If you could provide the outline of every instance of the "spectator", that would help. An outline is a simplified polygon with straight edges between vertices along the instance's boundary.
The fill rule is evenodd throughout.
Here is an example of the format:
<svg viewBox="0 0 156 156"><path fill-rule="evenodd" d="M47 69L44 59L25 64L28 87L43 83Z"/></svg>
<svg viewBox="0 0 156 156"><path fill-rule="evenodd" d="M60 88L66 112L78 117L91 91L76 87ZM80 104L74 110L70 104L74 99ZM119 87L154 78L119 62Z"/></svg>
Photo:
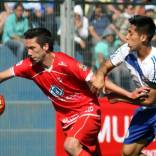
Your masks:
<svg viewBox="0 0 156 156"><path fill-rule="evenodd" d="M4 6L6 9L6 10L10 10L11 13L13 11L16 4L16 2L6 2L5 1Z"/></svg>
<svg viewBox="0 0 156 156"><path fill-rule="evenodd" d="M145 5L145 15L152 18L155 24L156 24L156 18L155 17L156 13L155 10L156 12L156 7L153 5ZM156 47L156 32L153 37L151 42L152 46Z"/></svg>
<svg viewBox="0 0 156 156"><path fill-rule="evenodd" d="M93 62L93 66L94 70L97 70L100 66L100 64L106 60L109 56L108 51L104 51L106 50L105 44L101 41L102 42L98 42L95 47L94 49L95 51L93 55L93 60L94 58Z"/></svg>
<svg viewBox="0 0 156 156"><path fill-rule="evenodd" d="M103 41L98 42L95 47L94 50L95 50L94 57L95 63L94 68L95 70L100 67L101 63L107 59L108 59L110 55L112 55L115 50L119 47L121 43L120 40L117 39L113 30L109 26L103 31L102 40ZM126 88L130 88L131 90L131 84L127 86L127 83L125 84L122 83L123 77L125 78L125 76L127 81L129 78L129 74L128 70L125 69L123 64L121 64L121 65L111 71L109 74L110 79L113 81L117 84ZM123 86L124 85L126 86Z"/></svg>
<svg viewBox="0 0 156 156"><path fill-rule="evenodd" d="M44 13L42 13L40 18L37 19L41 21L39 22L41 27L43 27L49 30L53 35L55 39L54 44L54 48L56 51L60 51L59 42L60 38L57 35L57 22L56 18L55 7L54 9L55 5L54 2L50 2L52 3L46 3L48 4L44 5Z"/></svg>
<svg viewBox="0 0 156 156"><path fill-rule="evenodd" d="M119 30L119 31L122 35L126 35L128 26L129 24L128 19L134 15L135 13L135 8L131 5L126 5L125 3L124 8L122 12L118 17L113 19L113 24L114 22L115 27L113 27L113 29L116 33L116 30ZM115 28L116 26L116 29ZM118 33L117 34L118 36ZM122 40L123 42L123 39Z"/></svg>
<svg viewBox="0 0 156 156"><path fill-rule="evenodd" d="M44 11L44 7L43 6L40 2L35 2L38 0L27 0L31 2L27 3L23 3L25 9L26 7L26 10L31 10L31 14L29 18L30 18L30 23L32 28L41 27L42 27L42 16Z"/></svg>
<svg viewBox="0 0 156 156"><path fill-rule="evenodd" d="M126 36L120 32L114 24L110 24L108 27L113 31L114 31L114 32L119 39L120 39L121 43L123 42L124 44L126 41Z"/></svg>
<svg viewBox="0 0 156 156"><path fill-rule="evenodd" d="M105 15L103 14L102 9L100 5L96 5L95 11L89 22L89 32L92 38L91 40L92 44L95 44L102 39L103 30L110 24L110 22L109 18Z"/></svg>
<svg viewBox="0 0 156 156"><path fill-rule="evenodd" d="M86 40L88 36L88 19L83 15L83 11L80 5L76 5L74 8L74 18L75 34L75 38L74 36L75 44L75 48L76 52L75 56L77 60L83 63L84 63L84 59L86 44Z"/></svg>
<svg viewBox="0 0 156 156"><path fill-rule="evenodd" d="M55 34L57 29L56 18L55 19L54 4L52 3L48 3L45 8L45 13L43 14L42 21L42 26L46 28L52 33L54 34L55 37L57 35Z"/></svg>
<svg viewBox="0 0 156 156"><path fill-rule="evenodd" d="M103 32L103 37L102 35L103 41L105 44L106 46L107 44L106 48L107 46L107 51L109 52L109 56L113 53L115 49L117 49L120 43L121 42L117 39L116 38L115 34L112 29L108 26Z"/></svg>
<svg viewBox="0 0 156 156"><path fill-rule="evenodd" d="M156 24L155 14L156 8L154 5L145 5L145 15L152 18L153 19L155 24Z"/></svg>
<svg viewBox="0 0 156 156"><path fill-rule="evenodd" d="M103 31L102 40L96 44L94 50L95 50L94 57L94 61L92 62L95 62L94 68L95 70L99 68L102 62L109 58L110 55L118 48L119 44L119 42L117 41L115 41L115 35L113 31L108 27ZM112 78L113 76L116 82L120 83L118 79L118 74L117 77L114 77L115 74L113 74L113 72L117 73L120 71L114 70L111 75Z"/></svg>
<svg viewBox="0 0 156 156"><path fill-rule="evenodd" d="M3 30L4 24L7 18L12 11L12 7L9 6L8 3L4 3L4 9L0 14L0 39L1 41Z"/></svg>
<svg viewBox="0 0 156 156"><path fill-rule="evenodd" d="M33 27L32 24L32 15L31 17L32 13L32 9L28 8L29 7L26 8L24 7L25 10L24 11L23 16L28 19L29 27L32 28Z"/></svg>
<svg viewBox="0 0 156 156"><path fill-rule="evenodd" d="M4 25L4 29L3 33L2 40L5 45L5 46L9 47L18 58L22 58L25 50L24 45L22 41L23 41L23 36L24 32L28 30L29 26L29 24L27 18L23 17L23 15L24 9L22 4L20 3L18 3L15 5L14 12L8 16Z"/></svg>

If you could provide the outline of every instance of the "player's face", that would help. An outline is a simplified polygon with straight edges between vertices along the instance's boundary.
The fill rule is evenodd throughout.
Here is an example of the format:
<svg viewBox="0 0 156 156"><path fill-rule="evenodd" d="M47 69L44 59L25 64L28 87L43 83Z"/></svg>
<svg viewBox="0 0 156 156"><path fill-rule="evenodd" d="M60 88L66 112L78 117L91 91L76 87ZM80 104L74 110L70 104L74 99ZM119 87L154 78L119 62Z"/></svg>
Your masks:
<svg viewBox="0 0 156 156"><path fill-rule="evenodd" d="M136 26L132 25L130 25L130 26L127 33L126 37L128 45L131 50L138 50L142 44L141 36L136 30Z"/></svg>
<svg viewBox="0 0 156 156"><path fill-rule="evenodd" d="M16 16L17 18L21 18L23 14L23 8L20 6L18 6L15 11Z"/></svg>
<svg viewBox="0 0 156 156"><path fill-rule="evenodd" d="M36 42L36 38L32 38L34 39L25 39L25 45L27 49L28 53L28 55L31 59L32 61L38 63L38 62L42 62L44 60L45 56L47 53L46 54L46 50L43 46L43 48Z"/></svg>

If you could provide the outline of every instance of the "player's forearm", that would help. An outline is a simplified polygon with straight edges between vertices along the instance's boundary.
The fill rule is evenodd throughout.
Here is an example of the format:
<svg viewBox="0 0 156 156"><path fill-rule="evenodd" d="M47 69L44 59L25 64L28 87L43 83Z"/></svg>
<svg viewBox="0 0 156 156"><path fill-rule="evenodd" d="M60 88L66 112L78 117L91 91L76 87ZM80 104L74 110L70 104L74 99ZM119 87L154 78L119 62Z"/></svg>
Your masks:
<svg viewBox="0 0 156 156"><path fill-rule="evenodd" d="M98 70L96 74L97 76L100 75L104 77L108 74L108 72L112 70L115 66L114 67L110 60L107 60L103 62Z"/></svg>
<svg viewBox="0 0 156 156"><path fill-rule="evenodd" d="M92 79L92 85L91 90L94 94L95 91L100 91L100 90L105 88L104 79L105 79L105 75L107 75L108 71L112 69L113 67L112 62L111 64L110 60L108 60L102 64L98 70L95 75Z"/></svg>
<svg viewBox="0 0 156 156"><path fill-rule="evenodd" d="M134 105L146 106L150 107L151 106L155 103L156 103L156 92L154 91L147 92L148 88L144 87L141 87L137 89L132 92L127 91L124 89L111 82L110 80L105 81L105 85L107 88L108 89L112 91L113 92L109 95L107 95L108 98L111 103L119 102L119 101L130 103Z"/></svg>
<svg viewBox="0 0 156 156"><path fill-rule="evenodd" d="M137 99L137 100L132 99L118 94L108 94L107 97L110 103L114 103L121 102L129 103L135 105L146 106L150 106L148 103L148 101L142 100Z"/></svg>
<svg viewBox="0 0 156 156"><path fill-rule="evenodd" d="M105 85L106 89L107 89L117 94L124 96L128 98L131 98L132 95L131 92L128 91L115 84L111 81L108 79L105 80Z"/></svg>
<svg viewBox="0 0 156 156"><path fill-rule="evenodd" d="M13 77L13 75L11 71L11 67L10 69L8 69L4 71L0 72L0 83L2 83L2 82L7 80Z"/></svg>

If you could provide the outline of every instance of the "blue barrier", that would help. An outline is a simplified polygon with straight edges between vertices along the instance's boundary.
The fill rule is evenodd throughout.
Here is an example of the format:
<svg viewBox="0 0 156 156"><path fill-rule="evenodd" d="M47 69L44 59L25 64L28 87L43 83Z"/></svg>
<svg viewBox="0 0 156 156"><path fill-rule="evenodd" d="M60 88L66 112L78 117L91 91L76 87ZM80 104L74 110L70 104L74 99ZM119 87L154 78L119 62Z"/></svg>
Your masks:
<svg viewBox="0 0 156 156"><path fill-rule="evenodd" d="M21 103L19 102L15 103L11 103L7 102L5 111L0 117L0 155L5 156L54 156L55 148L54 150L55 140L55 127L54 129L55 121L53 116L54 114L51 104L46 102L38 103L31 102L27 103Z"/></svg>
<svg viewBox="0 0 156 156"><path fill-rule="evenodd" d="M0 156L54 156L55 150L55 117L54 111L50 102L47 98L34 83L29 80L24 79L20 78L14 78L0 84L0 94L4 95L6 102L6 107L4 113L0 117ZM20 60L14 56L12 52L6 46L0 45L0 71L9 68Z"/></svg>

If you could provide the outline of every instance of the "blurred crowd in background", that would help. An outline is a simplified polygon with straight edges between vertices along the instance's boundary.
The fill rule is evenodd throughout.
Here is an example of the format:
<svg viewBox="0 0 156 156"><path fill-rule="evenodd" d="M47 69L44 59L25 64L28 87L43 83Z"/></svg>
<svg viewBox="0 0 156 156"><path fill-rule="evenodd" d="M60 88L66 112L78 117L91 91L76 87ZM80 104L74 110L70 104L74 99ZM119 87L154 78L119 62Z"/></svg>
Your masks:
<svg viewBox="0 0 156 156"><path fill-rule="evenodd" d="M150 16L156 24L156 5L152 4L155 1L147 0L140 0L124 1L120 0L116 1L110 1L102 0L99 2L113 2L117 3L118 2L124 4L118 5L114 4L104 5L102 3L98 3L94 5L85 5L83 12L82 10L82 6L76 5L74 8L75 20L74 18L75 30L75 40L76 54L75 56L79 61L92 67L95 72L102 62L109 58L110 55L117 50L117 48L126 42L126 35L128 28L129 24L128 19L133 16L137 14L146 16ZM135 87L129 76L129 71L125 68L124 64L122 64L113 70L110 74L110 78L119 85L131 90ZM156 34L153 38L152 43L153 46L156 46ZM87 58L91 58L91 60Z"/></svg>
<svg viewBox="0 0 156 156"><path fill-rule="evenodd" d="M25 32L30 28L41 27L45 27L51 31L52 33L56 32L56 24L54 14L54 5L53 3L49 3L43 4L39 2L34 3L32 2L26 3L28 2L22 2L24 3L17 1L19 2L5 2L1 3L0 23L0 35L1 43L10 48L15 55L20 58L21 58L25 57L26 53L23 42L23 38L24 32Z"/></svg>
<svg viewBox="0 0 156 156"><path fill-rule="evenodd" d="M119 46L126 42L126 34L128 26L128 19L134 15L138 14L152 17L156 24L156 7L153 3L155 2L151 0L98 0L89 0L89 2L98 2L93 4L88 3L76 4L76 0L75 1L75 5L73 9L74 15L74 19L73 23L75 30L74 43L75 41L75 58L79 61L91 67L95 72L102 62L105 61ZM6 47L10 49L15 56L21 59L26 57L26 51L23 42L23 36L24 32L31 28L40 27L44 27L51 31L54 36L56 40L55 45L55 49L59 52L60 48L58 39L61 37L60 28L60 6L57 6L56 1L45 3L39 1L34 3L33 1L27 2L17 1L19 2L5 2L1 3L0 8L0 37L1 45ZM120 67L112 71L110 75L114 81L120 84L125 82L122 81L120 77L125 70L124 75L127 71L124 69L124 65L121 65ZM156 46L156 34L152 41L153 46ZM107 2L115 2L115 4L104 4ZM81 2L85 2L84 0ZM140 4L143 3L144 5Z"/></svg>

